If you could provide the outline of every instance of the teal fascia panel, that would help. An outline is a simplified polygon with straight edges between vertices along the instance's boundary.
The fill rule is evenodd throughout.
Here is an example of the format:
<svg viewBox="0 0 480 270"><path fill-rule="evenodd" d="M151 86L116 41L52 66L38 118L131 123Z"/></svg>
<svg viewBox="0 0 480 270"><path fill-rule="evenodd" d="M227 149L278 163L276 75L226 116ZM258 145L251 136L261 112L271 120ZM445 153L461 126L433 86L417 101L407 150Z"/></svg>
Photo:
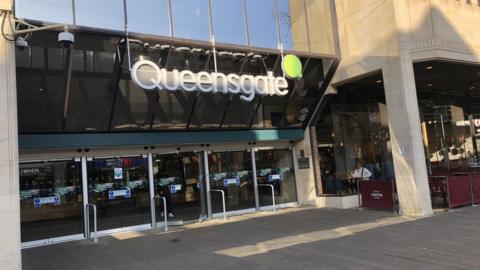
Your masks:
<svg viewBox="0 0 480 270"><path fill-rule="evenodd" d="M34 149L55 149L78 148L91 148L110 147L164 145L228 143L243 142L282 141L290 140L294 141L303 139L304 135L303 129L267 129L263 130L218 131L169 132L119 133L84 133L50 134L19 134L19 148L23 150Z"/></svg>

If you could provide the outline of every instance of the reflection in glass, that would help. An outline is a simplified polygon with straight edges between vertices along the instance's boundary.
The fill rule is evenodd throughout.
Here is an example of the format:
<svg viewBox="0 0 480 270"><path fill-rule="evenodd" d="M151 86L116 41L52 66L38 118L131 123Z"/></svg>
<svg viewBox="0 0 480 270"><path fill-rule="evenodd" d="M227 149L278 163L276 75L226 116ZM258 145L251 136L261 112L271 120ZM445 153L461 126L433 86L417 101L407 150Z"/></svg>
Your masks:
<svg viewBox="0 0 480 270"><path fill-rule="evenodd" d="M256 0L246 0L247 2L248 25L249 29L250 46L256 47L269 48L278 48L278 37L276 23L276 15L275 0L264 0L260 1Z"/></svg>
<svg viewBox="0 0 480 270"><path fill-rule="evenodd" d="M295 176L291 150L285 149L276 149L274 150L259 150L255 154L257 173L257 179L259 186L259 194L260 206L268 206L272 205L272 195L271 188L264 185L274 185L275 202L279 204L282 203L296 202L297 198L296 193Z"/></svg>
<svg viewBox="0 0 480 270"><path fill-rule="evenodd" d="M211 2L212 8L213 34L214 34L216 42L243 45L247 45L247 40L245 30L244 0L212 0Z"/></svg>
<svg viewBox="0 0 480 270"><path fill-rule="evenodd" d="M210 187L211 190L221 190L225 191L226 209L228 211L255 208L255 199L251 166L251 153L244 151L233 151L229 152L218 152L210 154L209 159ZM220 192L212 192L211 195L213 213L222 212L222 198Z"/></svg>
<svg viewBox="0 0 480 270"><path fill-rule="evenodd" d="M79 234L83 234L83 205L81 177L81 166L79 162L67 161L57 161L59 162L37 163L24 163L20 164L20 204L21 226L21 241L25 242L50 238Z"/></svg>
<svg viewBox="0 0 480 270"><path fill-rule="evenodd" d="M81 26L85 26L95 28L102 28L111 30L124 31L125 27L124 10L124 5L123 0L104 0L100 1L92 0L83 0L79 1L75 1L75 5L76 17L77 25Z"/></svg>
<svg viewBox="0 0 480 270"><path fill-rule="evenodd" d="M305 51L309 51L308 38L307 33L306 20L304 8L303 1L277 0L278 4L279 14L279 21L282 45L284 50Z"/></svg>
<svg viewBox="0 0 480 270"><path fill-rule="evenodd" d="M333 29L332 19L331 16L330 1L324 0L306 0L306 9L308 13L309 27L309 32L311 52L318 53L326 54L335 55L335 49Z"/></svg>
<svg viewBox="0 0 480 270"><path fill-rule="evenodd" d="M172 8L173 30L173 35L180 38L202 40L207 42L210 38L209 21L208 0L171 0Z"/></svg>
<svg viewBox="0 0 480 270"><path fill-rule="evenodd" d="M127 5L128 27L129 32L143 33L147 34L165 36L170 36L169 9L168 0L127 0Z"/></svg>
<svg viewBox="0 0 480 270"><path fill-rule="evenodd" d="M158 155L154 156L154 164L153 171L154 175L155 195L165 197L167 202L167 211L170 215L169 220L176 221L185 221L198 220L206 215L206 207L203 171L202 169L203 163L201 154L191 153L181 153L179 154L172 154ZM157 200L156 217L158 222L163 222L163 200Z"/></svg>
<svg viewBox="0 0 480 270"><path fill-rule="evenodd" d="M353 86L345 85L338 89L338 95L332 98L330 108L326 110L317 125L317 138L320 168L322 183L317 183L317 187L323 186L323 193L343 195L357 192L355 182L351 177L352 172L358 168L360 164L372 174L370 180L394 180L394 171L390 137L388 126L388 115L383 88L354 88Z"/></svg>
<svg viewBox="0 0 480 270"><path fill-rule="evenodd" d="M103 230L145 224L150 223L150 202L148 174L148 166L146 158L112 158L108 159L95 159L87 164L89 203L95 204L97 207L98 230Z"/></svg>
<svg viewBox="0 0 480 270"><path fill-rule="evenodd" d="M16 0L15 3L15 14L17 18L21 18L39 21L42 21L56 23L62 23L73 24L73 20L72 1L70 0Z"/></svg>

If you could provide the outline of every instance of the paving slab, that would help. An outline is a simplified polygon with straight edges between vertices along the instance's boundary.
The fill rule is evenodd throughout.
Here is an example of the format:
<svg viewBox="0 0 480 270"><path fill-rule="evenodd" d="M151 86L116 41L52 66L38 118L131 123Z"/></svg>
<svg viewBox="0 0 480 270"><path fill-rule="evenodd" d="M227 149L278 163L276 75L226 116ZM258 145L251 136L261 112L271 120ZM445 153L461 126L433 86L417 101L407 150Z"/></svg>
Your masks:
<svg viewBox="0 0 480 270"><path fill-rule="evenodd" d="M264 212L232 217L226 222L214 220L177 227L170 227L170 232L165 232L161 229L154 229L131 233L127 232L99 238L99 242L95 244L87 240L76 241L26 249L22 251L23 270L62 269L67 270L120 269L136 270L151 269L227 269L231 270L278 269L463 269L480 269L480 208L466 207L450 212L437 212L432 216L421 218L409 218L382 211L364 210L365 211L328 209L296 208L282 210L275 214Z"/></svg>

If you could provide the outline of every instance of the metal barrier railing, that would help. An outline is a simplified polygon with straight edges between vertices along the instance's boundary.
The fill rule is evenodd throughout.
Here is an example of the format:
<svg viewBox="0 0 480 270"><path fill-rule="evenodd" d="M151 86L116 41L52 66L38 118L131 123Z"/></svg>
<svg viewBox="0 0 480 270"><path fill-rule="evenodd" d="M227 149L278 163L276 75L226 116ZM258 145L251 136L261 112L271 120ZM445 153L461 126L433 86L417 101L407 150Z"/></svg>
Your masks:
<svg viewBox="0 0 480 270"><path fill-rule="evenodd" d="M97 209L95 204L86 204L86 223L87 225L86 230L86 234L87 238L95 243L99 242L98 241L97 234ZM91 237L90 226L90 208L94 209L93 210L93 221L94 231L93 238Z"/></svg>
<svg viewBox="0 0 480 270"><path fill-rule="evenodd" d="M164 212L163 210L164 216L164 231L168 231L168 222L167 215L168 217L167 208L166 197L157 195L157 196L154 197L157 199L161 199L163 200L163 204ZM156 227L156 223L155 221L155 225Z"/></svg>
<svg viewBox="0 0 480 270"><path fill-rule="evenodd" d="M272 201L273 211L275 214L276 210L275 196L274 185L272 184L258 184L258 186L270 187L271 188L272 196Z"/></svg>
<svg viewBox="0 0 480 270"><path fill-rule="evenodd" d="M225 192L223 190L213 189L211 189L210 192L220 192L222 196L223 210L223 218L225 222L227 220L226 215L226 209Z"/></svg>

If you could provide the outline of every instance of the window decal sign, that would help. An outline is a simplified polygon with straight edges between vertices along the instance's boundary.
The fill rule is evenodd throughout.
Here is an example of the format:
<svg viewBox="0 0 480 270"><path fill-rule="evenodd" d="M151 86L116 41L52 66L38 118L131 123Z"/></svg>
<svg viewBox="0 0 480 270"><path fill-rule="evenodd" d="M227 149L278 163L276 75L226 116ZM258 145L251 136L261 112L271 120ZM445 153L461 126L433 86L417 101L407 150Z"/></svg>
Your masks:
<svg viewBox="0 0 480 270"><path fill-rule="evenodd" d="M190 70L184 70L180 71L175 69L170 71L164 68L160 68L155 62L148 60L139 60L132 66L131 73L132 80L137 86L146 90L151 90L156 89L160 90L175 91L180 90L189 92L198 91L208 93L222 93L241 94L240 98L245 101L252 101L256 95L271 96L275 95L282 96L288 94L288 81L283 77L274 77L273 72L268 71L266 76L240 75L234 74L210 73L203 71L195 73Z"/></svg>
<svg viewBox="0 0 480 270"><path fill-rule="evenodd" d="M119 179L123 179L123 169L121 168L114 168L114 179L118 180Z"/></svg>
<svg viewBox="0 0 480 270"><path fill-rule="evenodd" d="M115 190L110 190L109 193L109 200L112 200L117 198L118 197L130 198L131 196L131 192L129 188L125 188L127 189Z"/></svg>
<svg viewBox="0 0 480 270"><path fill-rule="evenodd" d="M33 202L35 208L40 208L41 206L46 204L59 205L61 204L60 196L58 195L53 195L55 196L44 197L34 198Z"/></svg>
<svg viewBox="0 0 480 270"><path fill-rule="evenodd" d="M224 181L224 187L228 187L230 185L234 185L239 186L240 184L240 179L237 177L233 178L225 178Z"/></svg>

